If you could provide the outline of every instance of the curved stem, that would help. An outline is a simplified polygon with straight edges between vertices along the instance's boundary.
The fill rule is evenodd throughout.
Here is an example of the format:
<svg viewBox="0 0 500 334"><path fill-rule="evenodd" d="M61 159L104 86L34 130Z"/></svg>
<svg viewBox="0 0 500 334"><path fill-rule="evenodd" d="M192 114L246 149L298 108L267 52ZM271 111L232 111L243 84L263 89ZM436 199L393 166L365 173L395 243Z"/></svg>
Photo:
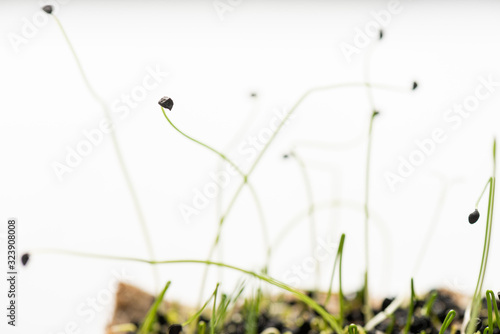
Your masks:
<svg viewBox="0 0 500 334"><path fill-rule="evenodd" d="M149 229L148 229L141 206L123 157L120 146L115 133L114 128L110 133L114 148L121 170L126 182L140 225L142 233L147 249L149 257L153 260L155 259L154 249L153 248ZM109 125L113 125L113 123L109 109L106 103L95 91L90 83L78 57L59 19L53 14L51 15L59 27L78 67L81 76L88 90L92 96L101 106L103 110L105 118ZM152 267L156 289L159 287L159 274L156 268Z"/></svg>
<svg viewBox="0 0 500 334"><path fill-rule="evenodd" d="M493 216L494 202L496 175L496 138L493 143L493 171L489 183L489 195L487 217L486 221L485 236L483 247L483 251L479 275L472 301L471 314L469 324L467 327L467 334L471 334L475 331L476 327L474 320L478 315L480 310L482 290L486 270L491 238L492 222Z"/></svg>
<svg viewBox="0 0 500 334"><path fill-rule="evenodd" d="M255 272L224 263L202 260L185 259L156 261L138 258L107 255L70 251L66 250L46 249L40 249L32 252L33 254L38 253L44 253L63 254L91 258L104 259L145 263L154 265L167 264L198 264L219 266L240 272L253 277L287 291L312 308L339 334L343 333L342 329L335 318L330 314L321 306L312 299L298 290L291 287L286 284L267 275L259 274Z"/></svg>

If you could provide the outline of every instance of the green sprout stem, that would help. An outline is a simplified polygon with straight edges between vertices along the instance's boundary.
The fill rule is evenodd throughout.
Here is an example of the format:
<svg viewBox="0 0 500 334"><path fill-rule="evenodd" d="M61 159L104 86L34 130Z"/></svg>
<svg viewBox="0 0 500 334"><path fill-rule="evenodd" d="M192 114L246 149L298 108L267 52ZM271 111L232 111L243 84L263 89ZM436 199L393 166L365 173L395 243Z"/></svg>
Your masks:
<svg viewBox="0 0 500 334"><path fill-rule="evenodd" d="M39 253L39 254L43 253L62 254L90 258L103 259L144 263L152 265L169 264L196 264L211 265L226 268L243 273L275 286L290 293L316 311L331 327L337 334L343 334L343 330L334 316L330 314L320 305L308 296L296 289L282 282L267 275L261 274L231 265L223 263L204 260L182 259L180 260L167 260L161 261L144 259L140 258L128 257L79 252L67 250L49 249L39 249L31 252L32 254Z"/></svg>
<svg viewBox="0 0 500 334"><path fill-rule="evenodd" d="M356 334L360 333L358 331L357 325L353 324L350 324L348 327L348 334Z"/></svg>
<svg viewBox="0 0 500 334"><path fill-rule="evenodd" d="M218 290L219 283L218 285L217 283L216 288L212 294L202 307L194 314L182 324L183 327L188 325L195 320L198 319L204 310L208 305L212 298L214 298Z"/></svg>
<svg viewBox="0 0 500 334"><path fill-rule="evenodd" d="M155 259L155 255L149 230L137 195L128 170L125 163L117 137L113 129L110 133L114 149L118 162L127 185L140 225L142 233L147 249L149 257L153 260ZM79 58L68 36L59 19L54 14L50 14L57 24L72 54L81 76L91 96L100 104L107 122L112 126L113 123L107 103L97 94L90 83ZM156 268L152 268L156 287L158 287L159 283L159 275Z"/></svg>
<svg viewBox="0 0 500 334"><path fill-rule="evenodd" d="M493 325L494 327L493 320L492 306L493 304L493 309L495 313L495 319L498 327L500 330L500 317L495 296L492 290L487 290L486 294L488 310L488 323L489 333L492 334L493 332Z"/></svg>
<svg viewBox="0 0 500 334"><path fill-rule="evenodd" d="M416 299L415 296L413 279L412 277L411 282L411 294L410 303L408 311L407 321L403 331L404 334L407 334L409 331L411 324L413 316L415 300Z"/></svg>
<svg viewBox="0 0 500 334"><path fill-rule="evenodd" d="M446 317L443 322L443 323L439 332L439 334L444 334L447 328L449 327L456 315L456 311L454 311L453 309L449 311Z"/></svg>
<svg viewBox="0 0 500 334"><path fill-rule="evenodd" d="M205 334L206 330L206 323L204 321L200 321L198 324L198 328L197 333L200 334Z"/></svg>
<svg viewBox="0 0 500 334"><path fill-rule="evenodd" d="M156 320L157 316L157 311L163 300L165 294L169 287L171 283L169 280L153 304L150 308L146 316L144 321L141 326L139 330L139 334L148 334L152 332L153 326Z"/></svg>
<svg viewBox="0 0 500 334"><path fill-rule="evenodd" d="M218 282L214 293L214 295L213 293L214 299L212 311L212 316L210 320L210 332L211 334L215 334L215 330L217 323L216 314L217 296L217 294L219 285Z"/></svg>
<svg viewBox="0 0 500 334"><path fill-rule="evenodd" d="M245 184L249 189L258 211L259 218L262 226L264 243L266 244L266 262L264 267L264 271L268 271L268 265L270 260L271 248L269 240L268 231L260 201L254 188L248 179L248 175L243 172L240 167L225 155L211 146L204 143L188 135L178 128L170 119L164 108L160 106L164 116L171 126L179 133L186 138L201 146L206 148L219 156L223 160L230 164L243 179L243 183L239 187L240 192ZM221 231L221 227L225 219L226 214L220 217L216 241L212 246L209 252L208 260L211 260L214 252L219 242ZM200 290L200 302L203 295L207 274L208 276L208 269L205 269L203 276L201 289ZM233 205L236 198L234 197L229 205L229 209Z"/></svg>
<svg viewBox="0 0 500 334"><path fill-rule="evenodd" d="M426 303L425 304L422 309L422 314L425 316L430 316L432 308L438 295L437 291L433 291Z"/></svg>
<svg viewBox="0 0 500 334"><path fill-rule="evenodd" d="M485 276L490 245L492 225L494 202L496 174L496 140L493 141L493 150L492 154L493 158L493 170L492 175L487 184L489 184L489 190L488 207L485 231L485 236L481 264L478 279L473 297L469 324L468 325L466 334L471 334L476 330L476 325L474 321L478 316L481 305L481 293ZM486 187L485 188L479 199L481 199L482 195L485 191Z"/></svg>
<svg viewBox="0 0 500 334"><path fill-rule="evenodd" d="M373 111L372 114L369 125L368 138L367 153L365 175L365 187L364 216L364 226L365 262L364 282L363 293L365 321L367 321L373 317L371 310L369 298L369 280L368 276L369 264L369 222L370 218L369 201L370 172L372 144L372 140L373 122L378 112Z"/></svg>
<svg viewBox="0 0 500 334"><path fill-rule="evenodd" d="M327 305L331 297L332 288L335 270L338 262L339 264L339 291L338 295L339 301L339 322L342 326L343 322L344 306L344 297L342 287L342 264L343 250L345 238L345 234L342 234L340 240L336 256L334 262L330 279L329 287L325 301L325 305Z"/></svg>

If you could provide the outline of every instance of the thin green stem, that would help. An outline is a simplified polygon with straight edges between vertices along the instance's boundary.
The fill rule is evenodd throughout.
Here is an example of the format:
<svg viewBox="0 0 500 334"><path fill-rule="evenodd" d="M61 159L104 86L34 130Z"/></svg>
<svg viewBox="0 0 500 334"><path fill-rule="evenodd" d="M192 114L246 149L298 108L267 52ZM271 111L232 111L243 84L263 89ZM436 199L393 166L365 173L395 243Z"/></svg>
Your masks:
<svg viewBox="0 0 500 334"><path fill-rule="evenodd" d="M443 322L443 323L439 332L439 334L444 334L446 330L452 322L456 315L456 311L452 310L450 310L447 315Z"/></svg>
<svg viewBox="0 0 500 334"><path fill-rule="evenodd" d="M214 301L212 311L212 316L210 320L210 332L211 334L215 334L215 329L217 324L216 313L217 294L219 285L219 283L217 283L216 288L214 294Z"/></svg>
<svg viewBox="0 0 500 334"><path fill-rule="evenodd" d="M415 301L415 296L413 279L412 277L411 282L411 295L409 308L408 312L407 321L403 331L404 334L407 334L409 331L411 324L413 316L414 307Z"/></svg>
<svg viewBox="0 0 500 334"><path fill-rule="evenodd" d="M435 290L430 296L428 300L425 304L422 309L422 314L425 316L430 316L433 304L434 304L438 294Z"/></svg>
<svg viewBox="0 0 500 334"><path fill-rule="evenodd" d="M244 173L239 166L230 159L224 154L220 152L211 146L204 143L188 135L178 128L169 118L164 108L160 106L164 116L171 126L180 134L190 140L204 147L218 155L223 160L230 164L238 173L243 178L243 182L239 190L240 192L245 184L248 187L255 203L263 231L263 237L266 248L266 260L264 270L267 271L271 252L271 247L268 234L267 227L264 216L261 203L252 184L248 180L247 174ZM219 242L222 225L225 219L225 215L220 217L217 234L216 241L210 250L208 260L211 260L214 252ZM202 297L208 271L205 269L202 281L202 285L200 293L200 299ZM237 198L233 197L232 201L227 208L231 208Z"/></svg>
<svg viewBox="0 0 500 334"><path fill-rule="evenodd" d="M373 123L374 119L378 113L373 110L369 125L368 135L367 156L366 160L365 179L365 187L364 210L365 215L364 224L365 231L364 232L365 254L365 261L364 284L363 293L364 291L364 309L365 321L367 321L373 317L370 305L369 296L369 280L368 276L369 268L369 222L370 218L369 201L370 172L371 162L372 141L372 137Z"/></svg>
<svg viewBox="0 0 500 334"><path fill-rule="evenodd" d="M492 224L494 204L495 187L496 179L496 138L493 143L493 169L492 176L489 181L489 195L487 217L486 221L485 236L483 247L483 251L479 275L478 274L478 279L473 297L471 311L470 320L467 329L467 334L472 334L476 329L476 325L474 321L477 317L479 313L481 305L481 294L482 289L487 266L491 237Z"/></svg>
<svg viewBox="0 0 500 334"><path fill-rule="evenodd" d="M495 319L498 327L500 330L500 317L495 296L492 290L487 290L486 295L488 306L488 319L489 323L490 333L493 333L493 319L492 306L495 313Z"/></svg>
<svg viewBox="0 0 500 334"><path fill-rule="evenodd" d="M199 317L207 306L208 306L208 304L216 294L218 290L219 283L217 283L216 288L212 294L202 307L193 315L183 323L182 324L183 327L188 325L193 321L199 318Z"/></svg>
<svg viewBox="0 0 500 334"><path fill-rule="evenodd" d="M171 283L172 282L168 281L163 289L156 299L152 306L150 308L139 330L139 334L148 334L152 332L152 330L153 326L156 321L157 317L157 311L159 307L163 301L164 296L169 287Z"/></svg>
<svg viewBox="0 0 500 334"><path fill-rule="evenodd" d="M475 209L477 209L480 201L482 198L486 190L490 184L492 180L493 179L489 178L478 199L476 202L475 207Z"/></svg>
<svg viewBox="0 0 500 334"><path fill-rule="evenodd" d="M227 162L245 179L246 179L245 174L234 162L225 156L225 155L214 148L188 135L175 126L168 116L163 107L160 106L164 116L171 126L179 133L188 139L198 144L199 145L204 147L218 155L222 159Z"/></svg>
<svg viewBox="0 0 500 334"><path fill-rule="evenodd" d="M337 265L337 260L339 263L339 292L338 296L339 300L339 323L343 326L344 318L343 319L344 311L344 297L342 287L342 266L343 250L345 238L345 234L342 234L340 239L339 244L332 271L329 284L329 288L326 296L325 305L328 305L331 295L333 282L335 270Z"/></svg>
<svg viewBox="0 0 500 334"><path fill-rule="evenodd" d="M153 260L155 259L155 255L149 230L145 220L141 206L128 170L125 163L117 137L113 128L110 133L113 145L121 170L126 182L141 228L142 233L147 249L149 257ZM89 92L96 101L101 105L106 120L111 126L113 123L109 109L106 103L95 91L89 81L77 54L59 19L53 14L51 15L59 27L66 42L72 54L81 76ZM159 274L156 268L153 267L153 274L155 282L155 286L159 287Z"/></svg>
<svg viewBox="0 0 500 334"><path fill-rule="evenodd" d="M144 259L140 258L126 257L79 252L65 250L49 249L39 249L31 252L33 254L49 253L56 254L62 254L82 257L123 261L127 261L143 263L154 265L167 264L198 264L219 266L240 272L253 277L284 290L289 292L297 298L313 309L339 334L343 334L342 329L336 319L330 314L320 305L308 296L296 289L291 287L286 284L267 275L260 274L249 270L244 269L228 264L204 260L183 259L179 260L171 260L157 261Z"/></svg>

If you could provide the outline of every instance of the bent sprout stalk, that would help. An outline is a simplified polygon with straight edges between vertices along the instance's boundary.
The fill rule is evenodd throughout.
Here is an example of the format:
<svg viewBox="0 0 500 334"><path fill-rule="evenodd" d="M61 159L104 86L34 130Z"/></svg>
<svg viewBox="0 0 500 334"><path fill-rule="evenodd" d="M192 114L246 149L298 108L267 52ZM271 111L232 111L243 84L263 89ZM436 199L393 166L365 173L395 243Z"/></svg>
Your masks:
<svg viewBox="0 0 500 334"><path fill-rule="evenodd" d="M99 259L104 259L122 261L127 261L143 263L154 265L167 264L198 264L218 266L240 272L253 277L284 290L289 292L301 301L318 313L333 330L339 334L343 334L342 328L335 317L326 311L324 308L311 298L298 290L282 282L267 275L261 274L235 266L223 263L204 260L183 259L179 260L167 260L161 261L130 257L126 257L100 254L79 252L66 250L50 249L39 249L32 252L32 254L37 253L45 253L60 254Z"/></svg>
<svg viewBox="0 0 500 334"><path fill-rule="evenodd" d="M475 332L476 328L475 320L480 312L482 289L487 266L491 236L494 202L496 175L496 138L493 143L493 149L492 153L493 161L493 170L492 175L488 181L476 204L476 209L469 217L469 222L472 224L476 222L479 217L477 207L487 187L489 186L488 208L486 222L484 243L480 269L476 286L472 301L472 304L469 323L466 330L466 334L471 334Z"/></svg>
<svg viewBox="0 0 500 334"><path fill-rule="evenodd" d="M155 255L149 230L133 183L123 157L119 143L114 130L113 129L110 133L115 153L133 203L140 226L149 257L153 260L155 259ZM89 80L78 56L61 22L52 12L52 6L47 5L42 8L46 13L50 14L58 26L72 54L81 76L89 93L102 108L106 120L111 126L113 123L111 113L107 104L102 97L98 95ZM156 269L152 268L156 289L159 289L159 275Z"/></svg>
<svg viewBox="0 0 500 334"><path fill-rule="evenodd" d="M456 315L456 311L452 310L450 310L447 315L443 322L443 323L439 332L439 334L444 334L446 330L452 322Z"/></svg>

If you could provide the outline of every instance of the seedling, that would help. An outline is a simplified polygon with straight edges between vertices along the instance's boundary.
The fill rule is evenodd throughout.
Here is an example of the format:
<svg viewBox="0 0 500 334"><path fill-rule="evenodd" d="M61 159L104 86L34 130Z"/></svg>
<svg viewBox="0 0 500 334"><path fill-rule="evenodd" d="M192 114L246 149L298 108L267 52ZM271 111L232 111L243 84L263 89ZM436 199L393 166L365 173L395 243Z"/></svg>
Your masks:
<svg viewBox="0 0 500 334"><path fill-rule="evenodd" d="M325 303L327 306L330 299L333 281L335 271L337 264L337 260L339 263L339 303L339 323L343 325L344 319L344 295L342 289L342 262L343 250L345 238L345 234L342 234L340 240L332 271L330 279L329 288L326 299Z"/></svg>
<svg viewBox="0 0 500 334"><path fill-rule="evenodd" d="M484 334L489 333L489 334L493 334L494 327L493 320L493 314L492 309L494 310L495 314L495 319L498 327L500 330L500 315L499 313L495 296L492 290L487 290L486 295L487 300L488 316L488 327L485 329Z"/></svg>
<svg viewBox="0 0 500 334"><path fill-rule="evenodd" d="M153 326L156 321L157 313L159 307L163 300L165 294L169 287L171 283L169 280L151 307L147 314L143 323L139 329L139 334L146 334L151 333L152 329Z"/></svg>
<svg viewBox="0 0 500 334"><path fill-rule="evenodd" d="M411 280L411 295L408 313L407 317L407 321L405 327L403 331L404 334L407 334L409 331L412 321L413 313L415 305L416 299L414 289L413 277Z"/></svg>
<svg viewBox="0 0 500 334"><path fill-rule="evenodd" d="M494 201L496 176L496 140L494 140L492 153L493 161L493 168L492 175L487 182L483 190L476 203L475 211L469 216L469 223L475 223L479 217L479 213L477 209L479 203L489 184L489 190L488 207L485 230L485 237L483 246L483 250L479 274L475 290L472 301L472 305L471 309L470 318L472 320L477 318L481 305L481 299L483 283L486 270L490 244L491 239L492 221L493 217ZM476 329L476 325L474 321L470 321L467 327L467 334L472 334Z"/></svg>
<svg viewBox="0 0 500 334"><path fill-rule="evenodd" d="M358 326L354 324L350 324L348 327L348 334L359 334L359 332L357 327Z"/></svg>
<svg viewBox="0 0 500 334"><path fill-rule="evenodd" d="M439 334L443 334L452 322L456 315L456 311L452 310L450 310L447 315L443 323L439 332Z"/></svg>
<svg viewBox="0 0 500 334"><path fill-rule="evenodd" d="M134 206L141 229L145 245L146 245L149 257L153 260L155 259L154 249L153 248L149 230L137 195L129 173L124 160L118 140L114 131L110 131L110 135L112 140L114 150L129 192ZM80 60L63 26L57 16L52 13L52 6L48 5L43 7L43 10L47 13L49 13L57 24L72 54L81 76L89 93L102 108L106 121L111 125L113 124L111 116L111 113L107 104L96 92L88 79ZM158 286L159 282L159 274L153 266L153 274L155 281L155 285Z"/></svg>

